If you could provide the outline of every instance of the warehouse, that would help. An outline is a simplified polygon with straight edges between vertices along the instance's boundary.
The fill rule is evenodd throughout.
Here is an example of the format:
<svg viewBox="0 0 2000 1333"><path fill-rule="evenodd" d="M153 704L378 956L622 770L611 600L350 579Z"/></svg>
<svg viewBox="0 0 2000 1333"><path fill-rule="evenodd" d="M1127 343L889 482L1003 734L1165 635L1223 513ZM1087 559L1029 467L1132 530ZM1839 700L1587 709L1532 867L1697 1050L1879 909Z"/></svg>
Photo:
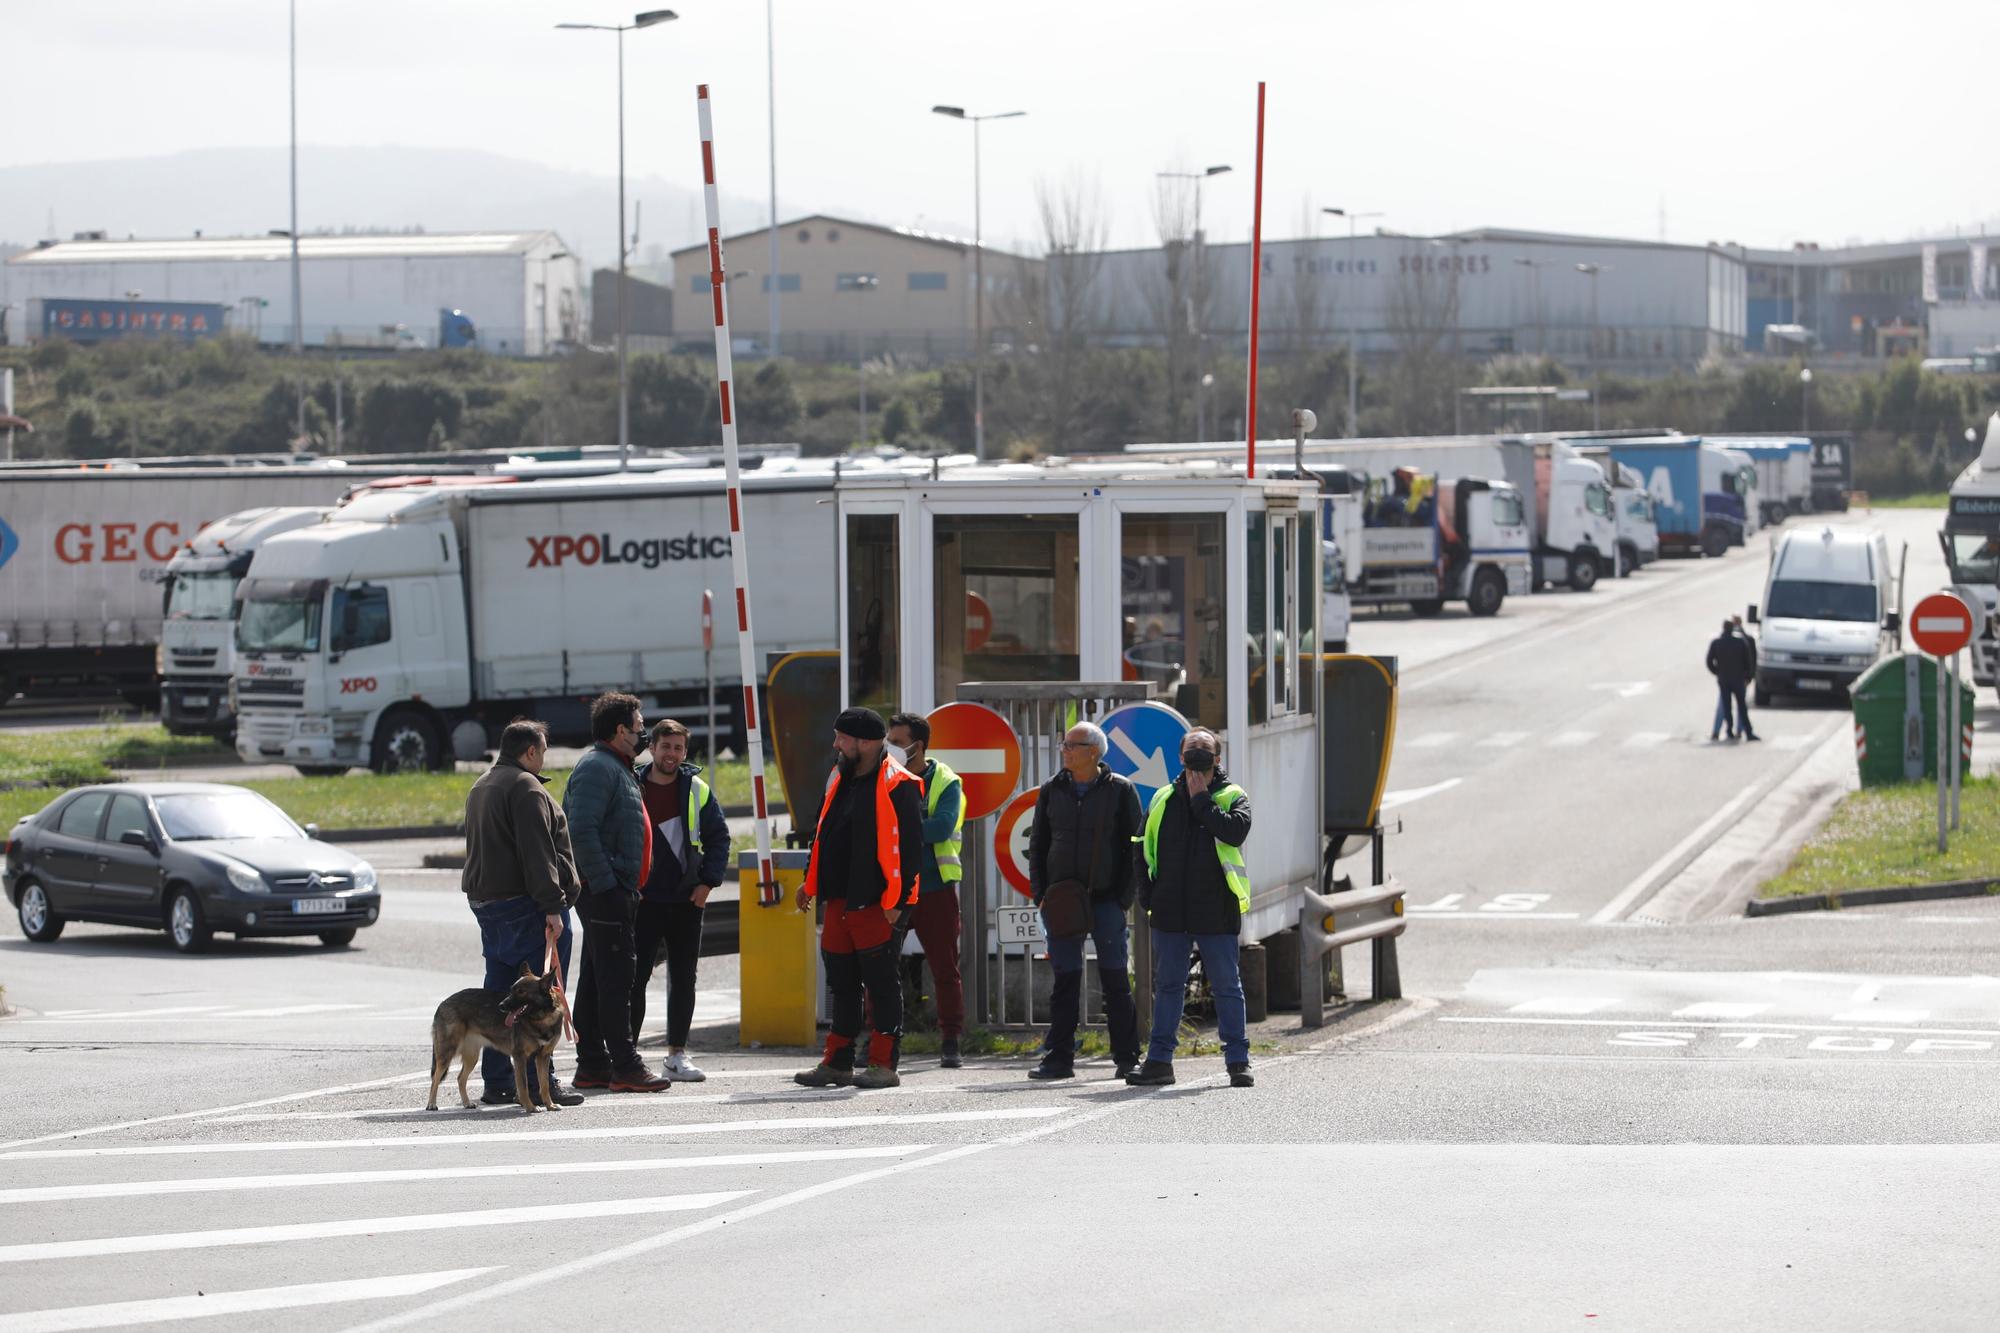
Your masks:
<svg viewBox="0 0 2000 1333"><path fill-rule="evenodd" d="M476 346L504 355L538 355L577 342L585 330L580 266L554 231L484 233L310 235L299 241L303 341L310 346L409 349L439 345L441 311L461 311L473 324ZM198 303L223 308L228 329L277 346L292 341L291 240L286 236L117 241L87 232L70 241L46 243L0 263L0 308L7 308L10 335L34 340L44 332L27 318L31 303L90 301Z"/></svg>

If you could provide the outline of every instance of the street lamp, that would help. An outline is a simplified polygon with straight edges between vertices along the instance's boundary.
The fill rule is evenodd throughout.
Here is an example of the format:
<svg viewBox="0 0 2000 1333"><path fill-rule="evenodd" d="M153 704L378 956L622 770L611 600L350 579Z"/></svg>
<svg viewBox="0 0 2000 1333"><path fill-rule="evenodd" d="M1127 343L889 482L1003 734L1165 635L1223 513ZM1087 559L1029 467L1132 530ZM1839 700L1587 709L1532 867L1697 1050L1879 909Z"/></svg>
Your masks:
<svg viewBox="0 0 2000 1333"><path fill-rule="evenodd" d="M626 235L624 124L624 81L623 36L628 31L654 26L677 19L675 11L663 9L638 13L630 24L614 25L579 23L561 23L554 26L560 30L610 31L617 34L618 213L617 243L618 247L617 346L619 471L627 470L629 457L629 409L627 351L627 278L628 243Z"/></svg>
<svg viewBox="0 0 2000 1333"><path fill-rule="evenodd" d="M1025 111L971 115L961 106L937 105L932 108L933 113L973 124L974 143L975 201L975 347L974 352L975 398L974 411L975 457L983 461L985 457L983 421L983 363L986 350L983 317L983 238L981 208L981 177L980 126L983 121L1022 117Z"/></svg>
<svg viewBox="0 0 2000 1333"><path fill-rule="evenodd" d="M1578 262L1574 266L1576 271L1590 278L1591 296L1591 323L1590 354L1592 378L1591 400L1592 404L1592 431L1600 429L1600 403L1601 371L1598 352L1599 328L1598 279L1605 266L1591 263Z"/></svg>
<svg viewBox="0 0 2000 1333"><path fill-rule="evenodd" d="M1206 272L1203 260L1205 241L1201 223L1201 185L1207 178L1231 172L1231 166L1223 164L1210 166L1199 172L1156 172L1158 178L1186 180L1194 182L1194 293L1187 307L1190 329L1196 336L1197 421L1196 432L1197 443L1206 439L1204 388L1213 379L1204 374L1205 354L1205 304L1203 300L1203 280Z"/></svg>
<svg viewBox="0 0 2000 1333"><path fill-rule="evenodd" d="M289 234L293 348L297 378L295 440L303 440L305 433L305 391L303 363L302 292L299 241L297 171L297 109L296 0L291 0L289 7L288 45L289 49L289 108L290 130L289 166L290 182L290 225Z"/></svg>
<svg viewBox="0 0 2000 1333"><path fill-rule="evenodd" d="M548 267L551 262L571 258L566 251L556 250L542 258L542 278L540 292L540 353L543 362L541 379L542 401L543 446L545 450L553 448L552 427L548 388L550 351L549 347L547 314L549 301Z"/></svg>
<svg viewBox="0 0 2000 1333"><path fill-rule="evenodd" d="M1358 336L1358 314L1350 291L1347 302L1349 330L1348 345L1348 388L1347 433L1350 438L1358 437L1358 375L1357 358ZM1360 219L1386 216L1382 211L1351 211L1335 207L1321 209L1327 215L1345 217L1348 222L1347 279L1350 286L1355 275L1355 254L1356 224Z"/></svg>
<svg viewBox="0 0 2000 1333"><path fill-rule="evenodd" d="M1809 397L1813 374L1809 367L1802 367L1799 376L1802 387L1801 416L1801 433L1809 433Z"/></svg>
<svg viewBox="0 0 2000 1333"><path fill-rule="evenodd" d="M1539 273L1542 268L1551 266L1552 262L1518 257L1512 261L1515 265L1527 268L1530 274L1531 290L1531 306L1537 327L1537 357L1546 355L1545 338L1545 325L1539 293Z"/></svg>
<svg viewBox="0 0 2000 1333"><path fill-rule="evenodd" d="M1459 283L1461 266L1455 262L1451 265L1451 302L1453 329L1453 388L1454 434L1462 433L1463 387L1462 324ZM1431 238L1430 244L1435 247L1450 247L1455 261L1466 237Z"/></svg>

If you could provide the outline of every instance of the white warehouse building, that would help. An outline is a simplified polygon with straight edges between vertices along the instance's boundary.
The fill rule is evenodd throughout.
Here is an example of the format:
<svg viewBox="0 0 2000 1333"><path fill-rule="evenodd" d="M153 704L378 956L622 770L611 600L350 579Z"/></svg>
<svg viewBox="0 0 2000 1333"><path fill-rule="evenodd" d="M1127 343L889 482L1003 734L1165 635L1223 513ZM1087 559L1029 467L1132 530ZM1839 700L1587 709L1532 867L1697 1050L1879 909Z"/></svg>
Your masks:
<svg viewBox="0 0 2000 1333"><path fill-rule="evenodd" d="M537 355L583 339L586 324L580 265L555 232L546 230L490 233L308 235L299 241L303 341L310 346L436 346L443 311L460 311L473 322L478 347L504 355ZM116 241L89 232L74 240L44 244L0 263L0 309L6 309L11 336L39 337L26 315L36 300L190 302L223 306L228 329L279 346L292 341L291 241L285 236Z"/></svg>

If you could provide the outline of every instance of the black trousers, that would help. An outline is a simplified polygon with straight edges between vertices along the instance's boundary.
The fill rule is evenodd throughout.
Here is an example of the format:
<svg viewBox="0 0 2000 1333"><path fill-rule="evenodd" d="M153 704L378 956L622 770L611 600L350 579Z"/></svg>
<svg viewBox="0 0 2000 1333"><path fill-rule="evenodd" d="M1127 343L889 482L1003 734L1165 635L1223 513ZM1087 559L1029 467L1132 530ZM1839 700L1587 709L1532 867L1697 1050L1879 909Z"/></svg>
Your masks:
<svg viewBox="0 0 2000 1333"><path fill-rule="evenodd" d="M690 902L640 901L635 930L636 963L630 1001L631 1029L635 1042L644 1023L649 988L661 943L666 944L667 1038L670 1047L684 1047L691 1027L695 1000L697 972L705 909Z"/></svg>
<svg viewBox="0 0 2000 1333"><path fill-rule="evenodd" d="M577 1056L579 1069L628 1070L639 1063L630 1010L636 963L637 897L615 890L604 893L586 893L578 906L584 922L583 955L571 1011L577 1032Z"/></svg>

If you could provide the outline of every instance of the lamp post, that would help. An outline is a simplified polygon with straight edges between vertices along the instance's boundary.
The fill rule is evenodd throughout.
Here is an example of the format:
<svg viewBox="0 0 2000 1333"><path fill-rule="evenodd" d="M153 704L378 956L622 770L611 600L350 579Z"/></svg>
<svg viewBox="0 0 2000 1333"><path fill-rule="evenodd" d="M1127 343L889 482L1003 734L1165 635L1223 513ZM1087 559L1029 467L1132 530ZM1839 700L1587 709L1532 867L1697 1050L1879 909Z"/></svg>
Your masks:
<svg viewBox="0 0 2000 1333"><path fill-rule="evenodd" d="M299 244L297 173L297 111L296 0L291 0L289 7L288 40L290 145L289 149L290 215L289 241L292 312L292 340L297 378L295 440L303 440L305 433L305 394L303 362L302 291Z"/></svg>
<svg viewBox="0 0 2000 1333"><path fill-rule="evenodd" d="M1802 367L1799 376L1802 387L1801 412L1801 434L1809 434L1809 398L1813 375L1810 367Z"/></svg>
<svg viewBox="0 0 2000 1333"><path fill-rule="evenodd" d="M970 114L961 106L937 105L932 108L933 113L972 124L974 144L975 224L975 331L974 372L975 378L974 431L975 457L983 461L985 457L983 420L983 364L986 350L983 316L983 238L981 208L981 179L980 126L984 121L1022 117L1027 113L1019 110L981 115Z"/></svg>
<svg viewBox="0 0 2000 1333"><path fill-rule="evenodd" d="M541 388L542 406L543 446L545 450L553 448L552 425L548 388L550 351L549 347L547 313L549 301L548 267L551 262L570 258L567 251L557 250L542 258L542 277L540 293L540 353L542 360Z"/></svg>
<svg viewBox="0 0 2000 1333"><path fill-rule="evenodd" d="M1591 299L1591 319L1590 356L1592 380L1591 394L1593 431L1601 428L1600 402L1601 374L1598 349L1599 331L1598 280L1604 266L1597 264L1580 262L1575 264L1575 270L1590 279Z"/></svg>
<svg viewBox="0 0 2000 1333"><path fill-rule="evenodd" d="M1348 304L1348 390L1347 433L1350 438L1358 437L1358 373L1357 360L1358 338L1358 317L1350 290ZM1355 273L1356 224L1360 219L1386 216L1382 211L1360 212L1340 208L1323 208L1322 213L1346 218L1348 222L1348 237L1346 285L1351 286Z"/></svg>
<svg viewBox="0 0 2000 1333"><path fill-rule="evenodd" d="M1452 365L1454 424L1454 434L1462 433L1463 384L1462 345L1462 319L1459 284L1461 266L1453 261L1451 265L1450 300L1453 326ZM1431 238L1430 244L1434 247L1450 247L1455 262L1465 237Z"/></svg>
<svg viewBox="0 0 2000 1333"><path fill-rule="evenodd" d="M1156 172L1156 178L1193 181L1195 203L1193 241L1194 291L1186 306L1189 327L1196 339L1195 377L1197 386L1197 411L1196 440L1200 442L1206 439L1205 388L1210 379L1205 374L1204 282L1205 268L1203 261L1205 240L1201 224L1201 185L1208 178L1230 172L1232 166L1221 164L1208 167L1199 172Z"/></svg>
<svg viewBox="0 0 2000 1333"><path fill-rule="evenodd" d="M1518 257L1512 262L1529 270L1531 287L1531 304L1537 328L1537 357L1546 355L1545 336L1545 325L1539 293L1539 273L1542 268L1550 266L1550 261Z"/></svg>
<svg viewBox="0 0 2000 1333"><path fill-rule="evenodd" d="M769 185L769 356L775 359L779 354L779 341L781 308L775 114L775 48L773 0L766 0L767 47L767 82Z"/></svg>
<svg viewBox="0 0 2000 1333"><path fill-rule="evenodd" d="M663 9L638 13L631 23L622 25L563 23L554 26L560 30L610 31L617 34L618 244L618 287L616 295L619 471L627 470L629 463L629 405L627 351L627 266L629 248L626 233L623 36L628 31L654 26L677 19L675 11Z"/></svg>

